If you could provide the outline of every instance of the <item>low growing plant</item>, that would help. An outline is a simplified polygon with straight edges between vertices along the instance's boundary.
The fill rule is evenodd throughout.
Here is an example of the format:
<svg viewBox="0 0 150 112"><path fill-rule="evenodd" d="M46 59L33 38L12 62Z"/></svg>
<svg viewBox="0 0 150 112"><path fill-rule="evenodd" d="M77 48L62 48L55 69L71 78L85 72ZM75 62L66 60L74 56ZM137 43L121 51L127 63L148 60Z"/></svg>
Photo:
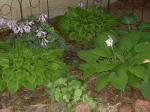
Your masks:
<svg viewBox="0 0 150 112"><path fill-rule="evenodd" d="M90 97L84 93L85 91L85 85L81 84L83 83L73 78L67 79L69 78L60 78L54 82L49 82L47 86L47 90L50 95L50 96L53 101L60 102L64 102L66 104L67 108L72 108L73 106L74 105L78 103L79 102L83 102L87 104L93 108L93 110L96 106L96 102Z"/></svg>
<svg viewBox="0 0 150 112"><path fill-rule="evenodd" d="M81 7L69 8L67 12L62 16L56 18L58 24L58 28L60 32L64 34L64 37L68 40L74 40L83 42L87 42L94 39L96 37L97 33L98 32L102 32L108 30L110 30L114 24L115 25L117 23L117 19L112 16L104 11L101 7L94 5L86 7Z"/></svg>
<svg viewBox="0 0 150 112"><path fill-rule="evenodd" d="M121 19L121 22L124 24L128 25L128 30L131 30L131 25L135 23L137 19L137 18L134 14L130 13L129 14L125 14Z"/></svg>
<svg viewBox="0 0 150 112"><path fill-rule="evenodd" d="M57 49L46 51L42 49L38 49L34 50L23 46L23 45L19 43L20 44L16 44L15 48L12 49L7 52L1 52L0 55L0 91L2 91L6 88L9 92L14 93L19 89L23 87L24 87L27 89L32 90L36 88L37 86L42 85L46 85L49 81L53 81L52 82L61 77L65 76L67 73L67 71L65 65L61 60L62 50L58 49Z"/></svg>
<svg viewBox="0 0 150 112"><path fill-rule="evenodd" d="M118 40L115 38L117 37L110 33L103 33L95 42L99 42L94 49L79 52L79 56L83 61L84 59L85 63L82 63L79 68L83 71L84 76L87 78L95 74L97 78L96 83L96 89L99 91L103 89L106 85L111 84L117 89L123 91L127 85L137 88L141 91L145 98L149 99L150 101L150 90L148 87L150 83L150 61L149 63L150 57L150 41L144 37L136 36L137 35L141 33L134 32L125 37ZM132 36L132 38L129 37Z"/></svg>

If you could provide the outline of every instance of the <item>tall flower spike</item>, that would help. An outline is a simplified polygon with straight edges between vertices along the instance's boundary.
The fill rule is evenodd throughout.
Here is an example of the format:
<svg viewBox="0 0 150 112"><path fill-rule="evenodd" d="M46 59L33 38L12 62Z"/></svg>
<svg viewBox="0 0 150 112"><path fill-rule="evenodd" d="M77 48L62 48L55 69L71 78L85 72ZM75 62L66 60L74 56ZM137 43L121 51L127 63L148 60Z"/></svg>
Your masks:
<svg viewBox="0 0 150 112"><path fill-rule="evenodd" d="M113 40L111 36L109 35L108 34L108 38L105 42L108 47L113 47Z"/></svg>

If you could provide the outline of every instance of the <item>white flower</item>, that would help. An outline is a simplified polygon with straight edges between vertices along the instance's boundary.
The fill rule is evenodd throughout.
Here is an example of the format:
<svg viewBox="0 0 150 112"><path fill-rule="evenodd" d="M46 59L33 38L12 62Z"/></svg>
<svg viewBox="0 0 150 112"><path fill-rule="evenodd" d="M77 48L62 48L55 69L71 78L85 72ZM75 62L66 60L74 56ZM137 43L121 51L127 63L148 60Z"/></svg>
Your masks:
<svg viewBox="0 0 150 112"><path fill-rule="evenodd" d="M113 47L113 40L111 36L109 35L108 34L108 38L105 42L108 47Z"/></svg>
<svg viewBox="0 0 150 112"><path fill-rule="evenodd" d="M41 46L45 47L43 46L47 46L48 42L49 42L46 38L42 38L41 45Z"/></svg>
<svg viewBox="0 0 150 112"><path fill-rule="evenodd" d="M146 59L145 59L143 63L145 64L146 63L150 63L150 60Z"/></svg>

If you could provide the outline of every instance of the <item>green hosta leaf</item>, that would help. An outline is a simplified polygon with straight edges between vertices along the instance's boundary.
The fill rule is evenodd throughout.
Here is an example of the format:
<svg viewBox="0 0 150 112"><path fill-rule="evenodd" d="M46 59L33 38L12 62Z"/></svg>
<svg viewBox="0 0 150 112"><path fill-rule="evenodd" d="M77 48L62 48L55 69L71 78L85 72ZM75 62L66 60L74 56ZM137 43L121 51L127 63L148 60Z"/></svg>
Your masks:
<svg viewBox="0 0 150 112"><path fill-rule="evenodd" d="M97 78L96 79L96 89L97 91L101 91L108 83L109 82L109 78L108 74L104 74L106 73L102 74L98 74Z"/></svg>
<svg viewBox="0 0 150 112"><path fill-rule="evenodd" d="M0 80L0 91L2 91L6 88L6 84L1 78Z"/></svg>
<svg viewBox="0 0 150 112"><path fill-rule="evenodd" d="M100 61L97 66L95 66L96 70L96 74L97 73L103 72L111 70L115 67L116 67L116 64L110 63L109 61L105 60L100 60Z"/></svg>
<svg viewBox="0 0 150 112"><path fill-rule="evenodd" d="M8 91L12 93L15 93L19 88L19 84L18 80L12 79L14 80L9 80L7 83Z"/></svg>
<svg viewBox="0 0 150 112"><path fill-rule="evenodd" d="M86 64L81 64L79 68L81 69L79 70L82 70L85 77L87 78L96 73L96 66L98 66L98 63L84 63Z"/></svg>
<svg viewBox="0 0 150 112"><path fill-rule="evenodd" d="M139 24L138 23L137 28L139 30L149 30L150 28L150 23L147 23L143 22Z"/></svg>
<svg viewBox="0 0 150 112"><path fill-rule="evenodd" d="M129 69L131 73L144 80L148 80L150 76L150 72L149 71L145 66L139 65L138 66L132 67Z"/></svg>
<svg viewBox="0 0 150 112"><path fill-rule="evenodd" d="M109 79L111 83L116 89L121 90L123 91L125 88L127 84L128 80L128 76L126 72L126 68L122 68L124 67L120 68L120 67L116 69L118 70L116 72L112 72L110 75Z"/></svg>
<svg viewBox="0 0 150 112"><path fill-rule="evenodd" d="M94 74L97 73L108 71L113 69L116 65L111 63L110 62L106 60L107 61L101 61L98 63L94 62L96 63L88 63L82 64L81 63L80 68L83 72L85 76L85 77L89 77Z"/></svg>
<svg viewBox="0 0 150 112"><path fill-rule="evenodd" d="M139 88L143 96L148 100L150 100L150 81L144 81L143 83Z"/></svg>
<svg viewBox="0 0 150 112"><path fill-rule="evenodd" d="M131 60L133 64L134 65L143 64L146 59L150 59L150 54L148 53L143 54L145 53L141 54L138 54L134 56L135 57L131 59Z"/></svg>
<svg viewBox="0 0 150 112"><path fill-rule="evenodd" d="M100 52L99 54L98 49L93 49L95 50L81 51L79 53L79 57L87 62L97 62L95 61L99 58Z"/></svg>
<svg viewBox="0 0 150 112"><path fill-rule="evenodd" d="M149 54L149 58L150 56L150 42L144 42L139 44L135 47L135 51L142 54Z"/></svg>
<svg viewBox="0 0 150 112"><path fill-rule="evenodd" d="M133 14L128 14L124 15L121 19L121 22L124 24L129 24L127 25L134 24L136 21L136 16Z"/></svg>
<svg viewBox="0 0 150 112"><path fill-rule="evenodd" d="M133 87L138 88L141 82L141 79L134 75L135 74L129 73L128 74L128 84Z"/></svg>
<svg viewBox="0 0 150 112"><path fill-rule="evenodd" d="M133 44L131 40L132 39L126 38L124 38L120 40L119 43L118 47L120 51L121 50L122 52L122 50L128 52L133 48Z"/></svg>

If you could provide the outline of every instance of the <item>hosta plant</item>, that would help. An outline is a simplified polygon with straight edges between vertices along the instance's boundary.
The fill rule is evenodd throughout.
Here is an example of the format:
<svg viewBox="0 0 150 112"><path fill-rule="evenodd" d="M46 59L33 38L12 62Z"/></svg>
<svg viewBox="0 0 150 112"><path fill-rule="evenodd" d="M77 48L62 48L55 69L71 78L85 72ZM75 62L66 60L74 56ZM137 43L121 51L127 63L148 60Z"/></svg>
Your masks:
<svg viewBox="0 0 150 112"><path fill-rule="evenodd" d="M150 88L149 90L148 86L150 83L150 62L147 60L150 60L150 41L144 39L140 37L133 36L133 34L137 35L136 34L136 31L135 33L131 34L133 38L128 38L130 37L129 35L125 37L118 40L115 40L115 36L110 33L106 33L101 35L101 37L96 42L100 41L99 44L100 42L99 46L98 43L95 48L90 50L82 51L79 52L79 56L82 60L86 61L85 62L81 64L79 68L83 71L84 76L87 78L93 75L97 75L96 85L96 89L99 91L103 89L106 85L111 84L117 89L120 90L124 90L127 85L140 89L142 93L146 98L150 100Z"/></svg>
<svg viewBox="0 0 150 112"><path fill-rule="evenodd" d="M58 25L58 27L57 25L59 31L64 34L64 37L68 40L74 40L82 42L86 42L94 39L96 36L98 32L102 32L108 30L110 30L114 24L115 25L117 23L117 19L112 16L104 11L101 7L94 5L86 7L81 7L69 8L67 12L62 16L56 18Z"/></svg>
<svg viewBox="0 0 150 112"><path fill-rule="evenodd" d="M127 14L126 14L121 18L121 22L124 24L128 25L128 29L130 30L131 29L131 25L135 23L137 19L135 15L131 13Z"/></svg>
<svg viewBox="0 0 150 112"><path fill-rule="evenodd" d="M37 86L41 85L45 85L49 82L51 81L55 81L57 79L66 75L66 69L65 65L61 60L61 58L62 50L58 49L50 50L51 51L46 51L42 49L37 49L35 50L27 48L20 44L16 44L15 48L14 48L7 52L1 52L0 55L0 91L2 91L5 89L12 93L16 92L19 89L23 87L27 89L32 90L36 88Z"/></svg>

